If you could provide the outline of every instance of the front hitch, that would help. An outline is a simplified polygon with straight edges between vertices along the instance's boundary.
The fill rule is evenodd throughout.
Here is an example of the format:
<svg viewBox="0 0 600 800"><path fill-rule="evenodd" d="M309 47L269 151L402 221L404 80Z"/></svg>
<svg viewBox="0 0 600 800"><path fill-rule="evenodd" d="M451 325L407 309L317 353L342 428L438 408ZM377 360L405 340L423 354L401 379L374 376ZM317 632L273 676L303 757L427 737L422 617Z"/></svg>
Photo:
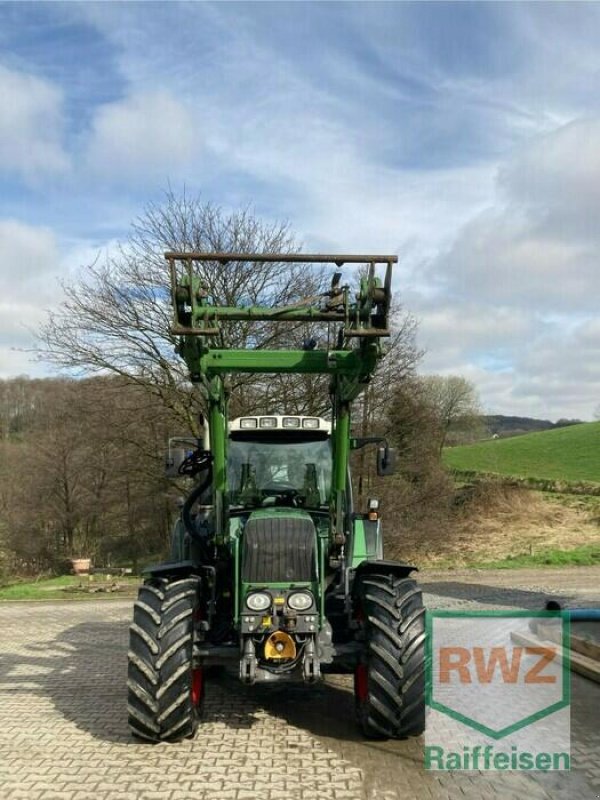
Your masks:
<svg viewBox="0 0 600 800"><path fill-rule="evenodd" d="M321 679L320 664L316 651L314 639L311 637L307 642L305 648L303 662L303 673L304 681L310 683L314 683Z"/></svg>
<svg viewBox="0 0 600 800"><path fill-rule="evenodd" d="M240 663L240 679L242 683L249 685L255 684L257 663L254 643L250 637L246 637L244 644L244 651Z"/></svg>

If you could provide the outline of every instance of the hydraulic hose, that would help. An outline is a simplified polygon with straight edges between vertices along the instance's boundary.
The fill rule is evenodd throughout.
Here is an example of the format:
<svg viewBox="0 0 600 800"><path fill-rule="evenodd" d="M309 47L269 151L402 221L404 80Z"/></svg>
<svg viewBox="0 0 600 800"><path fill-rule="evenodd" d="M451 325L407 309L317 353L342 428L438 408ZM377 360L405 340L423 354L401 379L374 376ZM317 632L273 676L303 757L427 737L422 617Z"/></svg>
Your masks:
<svg viewBox="0 0 600 800"><path fill-rule="evenodd" d="M181 514L185 529L193 541L194 541L201 547L202 560L207 563L212 560L209 553L205 537L199 535L191 515L191 511L194 505L197 501L210 485L212 478L212 464L210 456L209 456L199 464L207 474L190 493L184 503Z"/></svg>

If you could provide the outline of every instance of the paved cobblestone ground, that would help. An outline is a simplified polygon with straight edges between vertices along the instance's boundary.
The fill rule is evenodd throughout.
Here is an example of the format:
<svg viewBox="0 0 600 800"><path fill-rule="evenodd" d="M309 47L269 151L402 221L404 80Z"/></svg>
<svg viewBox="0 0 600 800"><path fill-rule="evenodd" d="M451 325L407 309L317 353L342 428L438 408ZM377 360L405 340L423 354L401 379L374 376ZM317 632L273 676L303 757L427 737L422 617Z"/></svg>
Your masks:
<svg viewBox="0 0 600 800"><path fill-rule="evenodd" d="M0 800L159 800L256 800L345 800L389 800L419 798L500 798L504 799L593 798L600 797L600 686L574 676L572 718L574 770L570 774L426 773L422 767L422 742L366 742L357 735L352 718L352 699L348 678L334 676L312 691L301 687L244 689L235 679L226 676L211 683L205 717L196 739L175 745L144 745L130 738L126 727L125 686L127 635L132 603L123 600L112 602L58 603L9 603L0 605ZM540 608L549 594L572 602L600 602L600 569L505 574L477 573L423 574L422 579L429 607Z"/></svg>

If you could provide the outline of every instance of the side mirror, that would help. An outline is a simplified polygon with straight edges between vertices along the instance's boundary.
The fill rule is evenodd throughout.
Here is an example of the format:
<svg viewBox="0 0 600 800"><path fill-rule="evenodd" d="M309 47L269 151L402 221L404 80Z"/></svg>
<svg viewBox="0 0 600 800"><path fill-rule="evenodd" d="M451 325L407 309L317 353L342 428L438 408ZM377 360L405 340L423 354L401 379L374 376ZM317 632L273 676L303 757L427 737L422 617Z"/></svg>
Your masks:
<svg viewBox="0 0 600 800"><path fill-rule="evenodd" d="M179 469L191 450L179 447L176 448L169 448L166 458L165 465L165 477L170 478L180 477Z"/></svg>
<svg viewBox="0 0 600 800"><path fill-rule="evenodd" d="M396 449L385 446L377 448L377 475L382 477L394 474L396 463Z"/></svg>
<svg viewBox="0 0 600 800"><path fill-rule="evenodd" d="M185 460L201 447L201 440L187 436L169 437L167 454L165 460L165 477L170 478L176 478L182 476L180 469Z"/></svg>

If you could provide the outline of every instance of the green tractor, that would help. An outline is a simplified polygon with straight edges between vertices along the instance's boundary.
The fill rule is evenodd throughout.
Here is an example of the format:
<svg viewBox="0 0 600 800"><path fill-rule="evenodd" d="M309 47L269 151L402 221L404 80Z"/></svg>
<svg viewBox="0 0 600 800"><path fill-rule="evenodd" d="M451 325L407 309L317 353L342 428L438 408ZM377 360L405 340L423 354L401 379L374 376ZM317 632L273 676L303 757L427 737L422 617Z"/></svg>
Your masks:
<svg viewBox="0 0 600 800"><path fill-rule="evenodd" d="M353 674L357 723L370 738L403 738L422 734L425 723L425 611L411 565L384 560L378 502L370 499L366 513L354 510L349 465L350 450L377 444L377 473L392 474L396 454L378 437L354 438L351 434L351 404L370 381L382 352L381 339L388 335L393 256L351 255L301 255L168 252L174 318L172 330L193 382L203 384L209 404L203 440L171 440L167 473L194 479L194 487L183 504L174 535L170 562L149 568L135 604L130 636L128 675L129 728L136 737L151 741L175 741L194 735L200 720L210 667L232 666L244 684L292 681L315 684L327 673ZM195 269L199 261L224 270L229 262L282 262L365 265L358 292L340 284L340 272L335 272L329 292L283 308L215 306ZM237 373L321 373L330 376L331 419L290 414L248 415L228 422L225 375ZM334 344L320 350L314 341L297 350L238 350L212 346L225 324L236 321L324 323L336 332Z"/></svg>

